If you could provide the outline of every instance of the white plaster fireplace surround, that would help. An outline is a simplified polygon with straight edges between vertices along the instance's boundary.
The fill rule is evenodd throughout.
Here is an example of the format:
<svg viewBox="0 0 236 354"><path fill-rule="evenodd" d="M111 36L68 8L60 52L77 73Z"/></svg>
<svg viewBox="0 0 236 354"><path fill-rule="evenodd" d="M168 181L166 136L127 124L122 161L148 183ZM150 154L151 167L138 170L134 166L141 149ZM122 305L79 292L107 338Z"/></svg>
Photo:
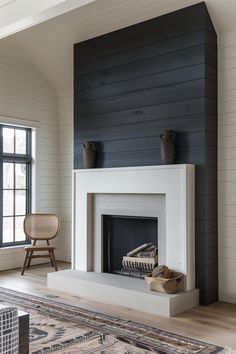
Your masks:
<svg viewBox="0 0 236 354"><path fill-rule="evenodd" d="M74 226L73 249L73 269L83 271L93 271L93 220L94 216L93 199L93 195L99 194L164 195L165 197L166 216L165 235L165 250L159 250L165 252L164 259L167 266L181 272L186 275L185 290L190 290L195 288L195 267L194 206L194 165L167 165L160 166L114 168L82 170L74 170Z"/></svg>
<svg viewBox="0 0 236 354"><path fill-rule="evenodd" d="M195 166L188 164L173 165L113 168L73 170L73 229L72 270L48 274L48 287L58 290L65 291L82 296L88 296L100 301L109 302L167 316L174 315L198 304L198 292L195 287ZM176 295L170 295L153 292L148 290L144 280L129 278L114 274L102 273L102 214L141 216L153 216L158 218L158 243L160 263L164 263L169 267L185 274L184 291ZM135 295L136 302L132 301Z"/></svg>

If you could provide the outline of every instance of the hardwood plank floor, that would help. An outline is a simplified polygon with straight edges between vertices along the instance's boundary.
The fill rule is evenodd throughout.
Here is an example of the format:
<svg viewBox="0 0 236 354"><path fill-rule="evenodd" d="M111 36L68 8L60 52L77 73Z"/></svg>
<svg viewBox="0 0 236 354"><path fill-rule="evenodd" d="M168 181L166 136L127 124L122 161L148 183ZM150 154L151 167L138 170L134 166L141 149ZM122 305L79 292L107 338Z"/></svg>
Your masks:
<svg viewBox="0 0 236 354"><path fill-rule="evenodd" d="M165 318L136 311L120 306L108 304L104 304L83 298L53 291L47 289L47 273L55 270L48 264L34 266L26 271L24 276L20 276L20 269L9 270L0 272L0 286L11 289L44 297L52 296L55 301L61 301L84 308L120 317L153 326L161 329L217 344L230 349L229 353L236 353L236 305L219 302L206 307L200 306L173 318ZM70 264L59 262L59 270L70 268Z"/></svg>

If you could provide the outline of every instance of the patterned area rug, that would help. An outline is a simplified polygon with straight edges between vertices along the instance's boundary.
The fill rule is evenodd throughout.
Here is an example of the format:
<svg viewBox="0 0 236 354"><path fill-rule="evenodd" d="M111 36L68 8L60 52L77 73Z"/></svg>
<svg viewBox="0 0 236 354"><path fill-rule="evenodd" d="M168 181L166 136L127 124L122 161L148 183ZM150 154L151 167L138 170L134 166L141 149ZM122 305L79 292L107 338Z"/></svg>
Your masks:
<svg viewBox="0 0 236 354"><path fill-rule="evenodd" d="M30 313L30 353L35 354L57 353L66 354L73 354L77 353L86 354L98 353L103 354L145 354L158 353L163 354L167 353L188 354L192 354L199 353L203 354L218 353L224 353L224 349L218 346L171 333L130 321L86 310L51 299L29 295L0 287L0 303L9 306L13 305L26 312Z"/></svg>

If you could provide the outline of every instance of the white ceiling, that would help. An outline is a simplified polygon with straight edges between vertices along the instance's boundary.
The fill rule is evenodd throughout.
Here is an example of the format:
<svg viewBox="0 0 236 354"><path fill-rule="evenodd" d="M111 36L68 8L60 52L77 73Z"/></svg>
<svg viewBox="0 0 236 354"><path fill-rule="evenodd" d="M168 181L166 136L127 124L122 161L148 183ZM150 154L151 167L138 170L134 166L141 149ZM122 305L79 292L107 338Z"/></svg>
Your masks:
<svg viewBox="0 0 236 354"><path fill-rule="evenodd" d="M17 0L0 0L0 8L1 8L10 4L11 3L15 2Z"/></svg>
<svg viewBox="0 0 236 354"><path fill-rule="evenodd" d="M0 44L13 46L24 52L39 68L59 93L72 89L72 79L73 71L72 67L73 55L73 44L89 38L95 37L127 26L136 23L197 3L202 1L196 0L96 0L88 4L13 35L1 40ZM236 0L205 0L217 32L226 32L236 30Z"/></svg>
<svg viewBox="0 0 236 354"><path fill-rule="evenodd" d="M0 38L3 38L40 23L80 7L96 0L39 0L41 1L33 0L0 0Z"/></svg>

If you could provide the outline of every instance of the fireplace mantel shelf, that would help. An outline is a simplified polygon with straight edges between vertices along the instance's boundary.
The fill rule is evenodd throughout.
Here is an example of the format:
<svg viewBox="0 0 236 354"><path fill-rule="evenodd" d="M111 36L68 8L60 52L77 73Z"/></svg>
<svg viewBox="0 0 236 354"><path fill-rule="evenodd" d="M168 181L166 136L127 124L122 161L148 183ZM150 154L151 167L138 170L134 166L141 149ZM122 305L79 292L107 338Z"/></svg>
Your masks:
<svg viewBox="0 0 236 354"><path fill-rule="evenodd" d="M105 173L123 171L133 171L158 170L165 169L163 170L174 169L185 168L186 166L190 166L194 167L196 165L190 164L171 164L169 165L160 165L140 166L120 167L105 168L101 168L83 169L75 169L74 168L73 173L98 173L98 172Z"/></svg>

